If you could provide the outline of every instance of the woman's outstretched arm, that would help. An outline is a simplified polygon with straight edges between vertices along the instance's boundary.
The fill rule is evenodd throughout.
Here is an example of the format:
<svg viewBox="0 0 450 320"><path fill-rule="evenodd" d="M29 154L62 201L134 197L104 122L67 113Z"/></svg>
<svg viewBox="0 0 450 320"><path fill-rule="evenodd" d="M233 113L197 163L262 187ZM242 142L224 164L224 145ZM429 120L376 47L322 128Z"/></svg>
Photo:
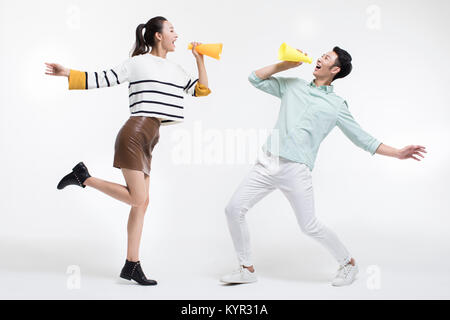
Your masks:
<svg viewBox="0 0 450 320"><path fill-rule="evenodd" d="M45 74L56 76L64 76L68 78L69 86L69 90L79 90L110 87L121 84L122 83L128 81L128 72L127 65L128 59L114 68L92 72L80 71L68 68L56 63L45 63L47 67Z"/></svg>

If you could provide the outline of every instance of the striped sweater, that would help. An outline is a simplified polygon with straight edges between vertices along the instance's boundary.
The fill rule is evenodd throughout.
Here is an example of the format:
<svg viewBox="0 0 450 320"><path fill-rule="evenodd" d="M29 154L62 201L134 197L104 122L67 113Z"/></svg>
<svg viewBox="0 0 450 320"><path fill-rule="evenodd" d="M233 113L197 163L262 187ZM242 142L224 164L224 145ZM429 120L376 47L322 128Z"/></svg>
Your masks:
<svg viewBox="0 0 450 320"><path fill-rule="evenodd" d="M69 82L69 90L75 90L90 89L110 87L121 84L125 82L129 82L129 107L131 116L141 116L156 117L161 119L161 125L166 125L178 123L184 121L184 96L187 95L198 97L210 94L210 89L198 82L198 78L193 77L186 72L180 65L171 61L148 53L131 57L116 67L111 69L93 72L87 72L70 69Z"/></svg>

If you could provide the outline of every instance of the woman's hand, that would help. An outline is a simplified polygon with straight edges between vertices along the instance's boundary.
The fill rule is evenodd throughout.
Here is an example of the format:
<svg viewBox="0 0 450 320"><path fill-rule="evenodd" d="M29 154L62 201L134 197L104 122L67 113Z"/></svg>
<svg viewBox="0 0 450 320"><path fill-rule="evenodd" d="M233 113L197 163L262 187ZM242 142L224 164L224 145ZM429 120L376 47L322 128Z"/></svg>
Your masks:
<svg viewBox="0 0 450 320"><path fill-rule="evenodd" d="M398 150L398 153L397 158L400 159L405 159L412 158L418 161L422 161L413 155L417 155L423 158L425 157L420 152L427 153L424 146L416 145L410 145Z"/></svg>
<svg viewBox="0 0 450 320"><path fill-rule="evenodd" d="M47 67L46 66L46 70L45 74L49 75L58 76L64 76L69 77L70 71L70 69L66 68L59 64L53 63L45 63Z"/></svg>
<svg viewBox="0 0 450 320"><path fill-rule="evenodd" d="M191 42L192 46L192 52L195 58L197 63L199 79L198 78L198 83L208 87L208 79L204 61L203 57L204 58L203 54L198 53L195 47L203 43L197 42Z"/></svg>
<svg viewBox="0 0 450 320"><path fill-rule="evenodd" d="M299 61L300 62L288 61L282 61L280 64L281 67L285 70L297 67L303 64L303 62ZM302 53L303 53L302 51L298 49L297 50ZM304 53L307 57L309 55L306 53Z"/></svg>
<svg viewBox="0 0 450 320"><path fill-rule="evenodd" d="M203 59L203 54L198 53L196 49L196 46L203 44L199 42L191 42L191 43L193 47L192 48L192 52L195 58L198 59Z"/></svg>

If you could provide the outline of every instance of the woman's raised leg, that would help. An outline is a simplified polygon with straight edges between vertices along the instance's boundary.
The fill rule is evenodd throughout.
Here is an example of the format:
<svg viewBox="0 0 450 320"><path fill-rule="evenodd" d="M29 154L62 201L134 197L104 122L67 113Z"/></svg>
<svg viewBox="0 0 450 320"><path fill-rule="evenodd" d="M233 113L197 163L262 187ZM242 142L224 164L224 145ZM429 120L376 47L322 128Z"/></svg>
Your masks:
<svg viewBox="0 0 450 320"><path fill-rule="evenodd" d="M146 192L146 188L144 176L145 174L141 171L123 168L122 167L122 172L125 178L127 186L97 178L91 176L84 181L85 185L96 189L118 200L126 203L132 206L142 206L145 202L149 193Z"/></svg>

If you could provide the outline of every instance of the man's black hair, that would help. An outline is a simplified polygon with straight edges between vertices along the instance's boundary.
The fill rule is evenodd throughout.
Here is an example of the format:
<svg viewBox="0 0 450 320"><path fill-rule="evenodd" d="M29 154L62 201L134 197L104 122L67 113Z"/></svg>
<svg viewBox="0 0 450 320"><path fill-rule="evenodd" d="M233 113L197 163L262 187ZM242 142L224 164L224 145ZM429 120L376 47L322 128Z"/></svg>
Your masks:
<svg viewBox="0 0 450 320"><path fill-rule="evenodd" d="M351 72L352 68L352 62L351 64L352 59L351 55L346 51L336 46L333 50L337 55L338 56L334 65L340 67L340 72L335 75L333 79L333 81L337 79L346 77Z"/></svg>

